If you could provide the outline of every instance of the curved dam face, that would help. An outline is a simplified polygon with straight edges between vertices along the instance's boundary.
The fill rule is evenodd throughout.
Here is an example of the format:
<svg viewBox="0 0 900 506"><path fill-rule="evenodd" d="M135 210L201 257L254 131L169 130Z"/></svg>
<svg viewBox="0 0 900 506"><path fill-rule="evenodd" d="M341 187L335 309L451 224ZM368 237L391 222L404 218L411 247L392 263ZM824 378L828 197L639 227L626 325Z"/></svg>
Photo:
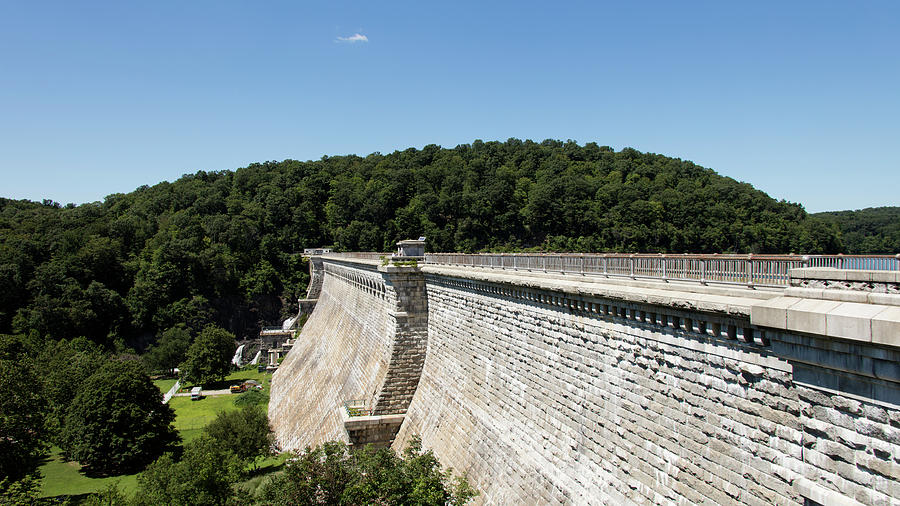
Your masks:
<svg viewBox="0 0 900 506"><path fill-rule="evenodd" d="M367 395L378 414L403 417L393 444L398 451L417 433L443 464L465 474L481 494L476 501L493 504L900 504L900 325L891 327L874 315L900 313L900 295L853 307L801 289L785 292L634 281L591 280L584 277L432 266L410 269L402 280L381 267L326 260L324 284L317 308L273 381L270 413L279 441L288 449L349 436L339 408L342 401ZM368 285L335 278L368 275L385 281L384 299Z"/></svg>
<svg viewBox="0 0 900 506"><path fill-rule="evenodd" d="M316 307L306 323L294 346L273 376L269 414L277 440L285 448L300 449L330 440L346 439L339 409L346 401L371 397L387 372L393 340L393 323L390 316L391 305L382 278L374 268L368 269L358 266L351 270L337 264L328 264L329 272L324 278Z"/></svg>
<svg viewBox="0 0 900 506"><path fill-rule="evenodd" d="M322 285L315 308L285 359L272 378L269 415L277 441L282 448L298 450L326 441L349 439L343 417L345 403L352 402L361 410L376 416L404 414L415 391L425 354L427 310L424 294L424 279L414 267L379 266L380 262L355 262L327 261L322 263ZM388 437L383 442L392 441L396 426Z"/></svg>

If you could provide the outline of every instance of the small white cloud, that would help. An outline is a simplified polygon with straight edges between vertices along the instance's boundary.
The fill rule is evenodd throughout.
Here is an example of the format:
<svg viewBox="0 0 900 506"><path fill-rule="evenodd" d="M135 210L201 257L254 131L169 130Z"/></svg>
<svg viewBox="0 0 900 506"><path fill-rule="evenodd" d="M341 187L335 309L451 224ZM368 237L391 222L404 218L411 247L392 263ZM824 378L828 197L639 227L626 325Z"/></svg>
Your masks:
<svg viewBox="0 0 900 506"><path fill-rule="evenodd" d="M361 42L369 42L368 37L359 33L356 33L351 36L347 37L337 37L337 41L340 42L354 43Z"/></svg>

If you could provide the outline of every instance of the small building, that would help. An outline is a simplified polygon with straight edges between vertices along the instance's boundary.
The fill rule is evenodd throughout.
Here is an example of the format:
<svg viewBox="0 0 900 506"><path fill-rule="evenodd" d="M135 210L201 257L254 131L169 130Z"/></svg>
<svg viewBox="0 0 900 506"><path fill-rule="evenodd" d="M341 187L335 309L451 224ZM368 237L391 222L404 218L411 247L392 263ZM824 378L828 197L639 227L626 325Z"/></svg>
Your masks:
<svg viewBox="0 0 900 506"><path fill-rule="evenodd" d="M425 242L425 237L421 237L417 240L403 240L397 243L398 249L395 256L417 258L424 258Z"/></svg>
<svg viewBox="0 0 900 506"><path fill-rule="evenodd" d="M196 386L192 388L191 393L191 400L200 400L200 399L202 395L202 391L201 387L197 386Z"/></svg>

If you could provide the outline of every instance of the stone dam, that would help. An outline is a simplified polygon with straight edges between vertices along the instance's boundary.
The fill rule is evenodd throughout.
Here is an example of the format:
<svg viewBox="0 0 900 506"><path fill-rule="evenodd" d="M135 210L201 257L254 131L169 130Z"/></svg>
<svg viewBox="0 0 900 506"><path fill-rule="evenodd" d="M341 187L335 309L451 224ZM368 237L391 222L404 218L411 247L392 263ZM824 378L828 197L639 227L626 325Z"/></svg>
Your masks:
<svg viewBox="0 0 900 506"><path fill-rule="evenodd" d="M475 501L486 504L740 504L900 505L900 272L807 267L790 269L785 287L680 281L636 276L626 276L589 275L577 272L406 261L384 261L372 256L327 254L312 258L310 296L304 304L315 307L291 351L273 377L269 414L280 447L297 450L336 438L354 444L391 444L400 451L413 435L482 493Z"/></svg>

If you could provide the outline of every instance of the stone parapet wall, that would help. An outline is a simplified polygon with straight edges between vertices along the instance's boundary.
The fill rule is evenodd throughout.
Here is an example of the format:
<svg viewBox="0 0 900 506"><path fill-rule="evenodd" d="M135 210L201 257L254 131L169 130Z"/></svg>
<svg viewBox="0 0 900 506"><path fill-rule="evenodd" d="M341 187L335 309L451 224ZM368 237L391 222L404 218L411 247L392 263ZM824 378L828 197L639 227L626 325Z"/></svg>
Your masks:
<svg viewBox="0 0 900 506"><path fill-rule="evenodd" d="M342 413L345 427L351 445L357 446L372 445L378 447L386 447L391 445L404 419L402 414L389 415L359 416L349 417L344 410Z"/></svg>

